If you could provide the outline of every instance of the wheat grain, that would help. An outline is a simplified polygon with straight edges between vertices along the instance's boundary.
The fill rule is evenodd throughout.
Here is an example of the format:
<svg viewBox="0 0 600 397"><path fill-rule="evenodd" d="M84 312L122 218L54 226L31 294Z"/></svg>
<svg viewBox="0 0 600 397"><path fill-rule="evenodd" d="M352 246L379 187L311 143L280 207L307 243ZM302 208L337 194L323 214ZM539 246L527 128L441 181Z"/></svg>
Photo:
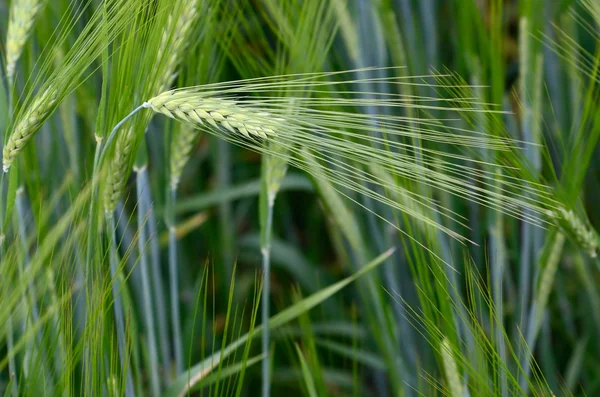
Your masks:
<svg viewBox="0 0 600 397"><path fill-rule="evenodd" d="M19 118L3 150L3 170L7 173L14 160L32 137L57 104L58 94L58 90L50 85L41 95L37 96L22 118Z"/></svg>
<svg viewBox="0 0 600 397"><path fill-rule="evenodd" d="M174 119L202 128L206 127L206 123L216 129L223 128L233 134L240 134L247 138L266 138L276 136L276 130L282 127L285 119L278 117L274 117L271 113L243 106L234 100L217 98L203 97L192 95L184 91L168 91L153 98L146 102L144 106Z"/></svg>
<svg viewBox="0 0 600 397"><path fill-rule="evenodd" d="M581 248L585 249L592 258L595 258L597 254L598 245L596 233L593 229L572 210L568 210L563 207L558 209L561 217L559 222L561 227L574 239Z"/></svg>
<svg viewBox="0 0 600 397"><path fill-rule="evenodd" d="M9 82L13 79L17 62L22 52L23 48L35 19L36 15L41 5L41 0L14 0L11 5L10 15L7 34L6 49L6 64L7 78Z"/></svg>

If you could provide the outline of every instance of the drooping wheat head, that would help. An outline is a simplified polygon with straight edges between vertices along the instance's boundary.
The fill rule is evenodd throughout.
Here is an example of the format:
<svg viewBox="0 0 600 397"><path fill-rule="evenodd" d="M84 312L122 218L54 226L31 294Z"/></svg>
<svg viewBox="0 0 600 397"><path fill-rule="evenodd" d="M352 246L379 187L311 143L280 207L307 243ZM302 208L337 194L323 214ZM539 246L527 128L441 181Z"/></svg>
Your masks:
<svg viewBox="0 0 600 397"><path fill-rule="evenodd" d="M56 53L70 36L70 33L83 14L88 11L89 2L83 5L73 2L66 17L62 19L55 36L37 63L38 67L34 77L30 79L21 97L24 101L16 105L9 138L3 152L3 171L7 172L15 159L47 118L51 116L64 97L75 88L92 73L89 67L99 56L107 45L113 41L130 23L140 11L139 2L132 0L105 0L105 7L100 7L89 17L81 32L66 54L60 57L60 62L56 64ZM25 32L25 16L33 16L32 12L37 10L42 1L17 0L13 2L15 8L18 3L21 10L10 15L23 22L15 22L19 28L14 28L13 39L9 39L7 45L16 47L18 32ZM7 57L14 55L14 51L7 51Z"/></svg>
<svg viewBox="0 0 600 397"><path fill-rule="evenodd" d="M436 107L447 110L439 105L431 105L432 98L418 97L407 99L404 95L384 94L375 98L345 98L332 96L326 91L339 82L314 81L325 75L317 73L222 83L179 89L165 92L147 101L143 106L238 144L281 159L287 163L310 173L312 169L302 154L302 148L308 148L319 162L325 165L322 177L330 179L337 188L353 190L414 216L455 236L449 229L426 213L413 211L402 201L390 199L396 194L405 195L412 189L395 184L391 186L373 171L374 167L405 183L418 183L488 207L535 224L544 224L546 215L556 204L544 186L531 180L527 185L522 182L526 176L517 175L518 169L509 165L493 164L502 169L506 176L499 180L491 173L465 163L475 161L481 164L486 162L467 154L474 148L484 148L497 152L500 158L503 151L520 150L522 143L511 139L447 126L427 117L411 118L380 113L368 115L347 110L366 107L391 109L409 106L426 111ZM407 199L423 203L446 219L464 225L464 221L433 200L416 195ZM410 153L410 145L405 139L416 139L426 143L421 150L423 163L419 164ZM468 105L474 100L463 97L460 112L477 112L480 107ZM368 80L373 83L404 84L400 79L387 78L380 80ZM439 144L465 149L464 154L450 151ZM285 88L295 97L280 97L276 94Z"/></svg>
<svg viewBox="0 0 600 397"><path fill-rule="evenodd" d="M44 92L36 97L27 111L14 127L10 136L3 150L3 171L7 172L12 164L23 148L39 128L43 122L48 116L55 109L59 95L57 87L50 85Z"/></svg>
<svg viewBox="0 0 600 397"><path fill-rule="evenodd" d="M183 53L188 44L188 39L195 21L199 15L197 9L197 0L181 1L173 5L173 9L168 9L167 21L163 26L157 25L161 29L158 33L160 37L160 44L156 53L150 51L151 46L146 54L151 70L156 73L150 78L144 81L145 85L142 89L143 92L155 93L163 91L170 86ZM145 130L150 120L150 115L146 116L138 118L135 125L124 133L120 134L115 146L114 154L109 167L109 182L106 186L105 196L106 200L105 211L111 211L122 196L126 181L131 172L132 157L134 156L141 141L140 136L135 133ZM183 133L180 144L182 153L191 151L191 147L186 147L186 142L191 145L194 137ZM187 160L180 156L177 162L181 163L180 172ZM170 5L167 0L163 4ZM193 131L193 135L197 135L197 131Z"/></svg>
<svg viewBox="0 0 600 397"><path fill-rule="evenodd" d="M191 96L186 91L168 91L153 98L146 102L145 106L157 112L180 121L194 125L199 128L210 126L216 129L224 129L229 132L249 139L254 138L265 139L276 136L276 130L282 128L285 120L261 109L241 106L236 100L227 99Z"/></svg>
<svg viewBox="0 0 600 397"><path fill-rule="evenodd" d="M35 19L37 13L41 7L42 0L14 0L11 5L6 42L6 66L7 78L10 83L13 79L17 62L23 50L23 48Z"/></svg>

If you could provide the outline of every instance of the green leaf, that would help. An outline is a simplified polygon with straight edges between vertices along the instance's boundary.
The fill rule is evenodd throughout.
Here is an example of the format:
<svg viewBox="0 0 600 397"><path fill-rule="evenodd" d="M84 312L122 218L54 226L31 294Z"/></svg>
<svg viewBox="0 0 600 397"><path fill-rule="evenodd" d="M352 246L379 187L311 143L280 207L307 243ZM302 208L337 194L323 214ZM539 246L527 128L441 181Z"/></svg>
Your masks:
<svg viewBox="0 0 600 397"><path fill-rule="evenodd" d="M306 298L274 316L270 319L268 324L270 329L275 329L297 318L302 314L307 312L344 288L365 274L372 270L392 255L395 249L390 249L374 259L354 274ZM224 359L233 353L241 346L249 341L249 335L245 334L237 340L231 343L223 349L214 353L210 356L187 371L179 375L164 395L166 397L180 397L185 395L196 380L206 376ZM253 331L252 338L256 337L262 333L263 328L262 324Z"/></svg>
<svg viewBox="0 0 600 397"><path fill-rule="evenodd" d="M296 351L298 355L301 366L302 371L306 386L310 397L316 397L317 395L315 383L310 370L306 361L303 356L303 354L298 344L295 344Z"/></svg>

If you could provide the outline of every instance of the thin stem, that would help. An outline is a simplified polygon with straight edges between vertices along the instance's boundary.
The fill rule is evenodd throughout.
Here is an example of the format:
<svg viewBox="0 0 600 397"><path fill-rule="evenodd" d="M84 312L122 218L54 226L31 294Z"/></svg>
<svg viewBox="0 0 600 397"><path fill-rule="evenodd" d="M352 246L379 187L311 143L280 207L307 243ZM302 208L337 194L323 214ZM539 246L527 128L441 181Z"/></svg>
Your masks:
<svg viewBox="0 0 600 397"><path fill-rule="evenodd" d="M123 124L133 117L136 113L143 109L147 108L147 104L142 104L136 108L129 114L118 123L115 126L109 135L103 147L99 158L98 165L102 165L101 164L109 149L112 142L116 136L117 132ZM95 162L94 166L94 170L97 170ZM100 143L102 146L102 141Z"/></svg>
<svg viewBox="0 0 600 397"><path fill-rule="evenodd" d="M145 165L140 168L135 168L136 173L137 207L137 222L139 234L138 242L138 246L140 258L140 266L142 282L142 294L143 298L144 314L148 339L148 351L150 366L150 378L152 395L156 397L160 395L160 380L158 368L158 356L156 348L157 344L156 341L154 320L152 302L150 291L150 280L149 276L147 247L148 237L146 226L146 218L147 210L146 201L143 196L150 186L146 182L147 166Z"/></svg>
<svg viewBox="0 0 600 397"><path fill-rule="evenodd" d="M122 303L120 294L121 284L118 276L119 270L119 262L117 250L117 244L115 234L116 231L114 217L113 213L107 213L106 218L110 242L110 267L112 282L113 305L115 316L115 321L117 336L118 348L120 359L126 379L126 388L125 393L126 397L135 397L132 377L129 368L129 358L127 354L125 336L125 326Z"/></svg>
<svg viewBox="0 0 600 397"><path fill-rule="evenodd" d="M20 278L27 272L27 268L30 264L30 258L27 241L27 232L25 226L25 208L23 195L24 190L22 186L17 189L15 203L18 222L18 226L19 238L23 253L23 263L19 262L18 268ZM23 325L23 333L26 334L28 325L33 325L39 323L39 310L35 300L36 295L33 282L30 280L27 287L23 295L23 301L28 309L27 311L29 314L24 318ZM41 331L36 333L35 340L28 340L26 349L25 356L29 358L31 364L40 358L33 358L39 354L42 346L42 338ZM42 362L46 361L44 356Z"/></svg>
<svg viewBox="0 0 600 397"><path fill-rule="evenodd" d="M96 209L98 201L98 187L100 168L107 151L119 128L128 120L139 111L146 107L143 104L135 109L115 126L111 132L105 143L102 136L97 136L92 175L92 183L89 212L88 217L88 225L86 255L84 278L85 278L87 302L88 309L86 313L95 313L91 300L93 289L91 274L92 255L94 244L97 243L96 239L98 227L98 221ZM90 343L86 343L84 349L84 361L83 365L88 371L92 371L90 347ZM92 380L92 373L87 372L84 376L87 382ZM114 239L114 226L112 232ZM110 218L114 218L111 214Z"/></svg>
<svg viewBox="0 0 600 397"><path fill-rule="evenodd" d="M12 395L16 397L18 396L18 383L16 377L16 368L14 350L14 335L13 327L12 314L9 314L7 322L7 354L9 358L8 363L9 374L12 379Z"/></svg>
<svg viewBox="0 0 600 397"><path fill-rule="evenodd" d="M183 372L183 364L182 339L180 324L179 301L179 286L178 277L177 254L177 241L175 221L175 212L174 210L177 197L177 193L176 188L171 188L168 196L167 205L166 221L169 233L169 278L171 309L171 315L174 353L175 355L176 373L179 374Z"/></svg>
<svg viewBox="0 0 600 397"><path fill-rule="evenodd" d="M151 280L154 293L154 299L158 323L158 338L160 342L160 349L163 368L168 368L171 357L168 335L168 327L164 291L161 273L160 256L160 249L155 212L152 203L151 192L150 188L145 190L143 197L148 215L148 221L145 223L149 233L150 246ZM170 371L164 370L165 383L170 379ZM144 173L146 185L149 186L148 173Z"/></svg>
<svg viewBox="0 0 600 397"><path fill-rule="evenodd" d="M270 259L272 232L273 209L275 197L274 193L268 192L268 204L267 221L265 227L265 236L261 250L263 262L263 277L262 310L262 323L264 328L262 335L262 353L264 358L262 361L262 397L266 397L270 396L270 364L269 351L270 339L268 322L270 315L269 310L270 288Z"/></svg>
<svg viewBox="0 0 600 397"><path fill-rule="evenodd" d="M171 357L169 343L168 332L167 311L165 303L164 291L160 267L160 249L157 228L157 222L153 208L152 193L147 165L148 163L148 154L144 145L137 154L136 165L136 178L138 186L142 186L143 190L138 188L138 214L142 214L146 217L143 226L144 238L145 244L149 244L150 251L149 252L150 261L149 274L149 286L154 293L145 300L152 303L151 307L155 309L155 313L157 317L158 346L160 353L160 357L156 357L159 367L164 369L163 374L163 380L164 384L169 384L172 371L166 370L170 367ZM142 231L142 226L140 225L140 234Z"/></svg>

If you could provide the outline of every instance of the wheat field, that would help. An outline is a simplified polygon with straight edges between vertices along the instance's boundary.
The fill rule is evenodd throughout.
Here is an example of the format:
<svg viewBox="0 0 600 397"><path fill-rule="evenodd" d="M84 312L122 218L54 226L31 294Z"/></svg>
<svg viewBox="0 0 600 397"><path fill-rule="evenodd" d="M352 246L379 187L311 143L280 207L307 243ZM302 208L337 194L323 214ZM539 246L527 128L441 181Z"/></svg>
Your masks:
<svg viewBox="0 0 600 397"><path fill-rule="evenodd" d="M595 205L600 187L596 147L600 134L600 5L591 0L0 0L0 124L3 172L0 176L0 395L7 396L452 396L592 396L600 394L600 263L598 258L600 213Z"/></svg>

